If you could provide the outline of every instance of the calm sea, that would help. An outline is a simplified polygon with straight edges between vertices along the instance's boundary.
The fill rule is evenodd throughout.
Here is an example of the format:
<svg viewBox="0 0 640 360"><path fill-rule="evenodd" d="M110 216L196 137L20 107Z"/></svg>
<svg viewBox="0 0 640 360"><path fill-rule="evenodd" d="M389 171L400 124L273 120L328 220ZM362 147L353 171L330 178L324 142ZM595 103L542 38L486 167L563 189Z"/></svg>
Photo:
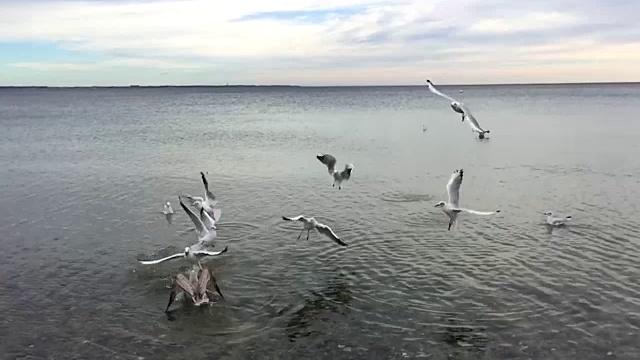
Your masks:
<svg viewBox="0 0 640 360"><path fill-rule="evenodd" d="M0 102L0 353L2 358L165 359L314 359L640 359L640 216L640 122L637 117L640 94L639 84L442 87L442 91L461 99L471 108L481 125L491 131L489 140L479 141L446 101L429 93L426 87L320 88L154 88L88 89L0 89ZM169 318L163 311L169 298L168 277L187 267L179 261L144 268L135 258L154 258L178 252L196 240L192 225L178 205L177 194L203 194L199 171L207 172L223 213L216 250L227 244L230 252L209 262L227 299L203 310L180 307ZM446 198L445 184L454 169L465 169L461 205L480 210L503 209L494 217L461 216L458 229L447 231L447 216L433 205ZM319 234L296 241L300 226L281 221L281 216L310 215L329 225L350 246L343 248ZM315 156L324 151L337 157L339 165L354 163L352 178L339 191ZM574 217L572 225L548 230L542 212L549 210ZM177 212L170 224L161 212L164 201L171 201Z"/></svg>

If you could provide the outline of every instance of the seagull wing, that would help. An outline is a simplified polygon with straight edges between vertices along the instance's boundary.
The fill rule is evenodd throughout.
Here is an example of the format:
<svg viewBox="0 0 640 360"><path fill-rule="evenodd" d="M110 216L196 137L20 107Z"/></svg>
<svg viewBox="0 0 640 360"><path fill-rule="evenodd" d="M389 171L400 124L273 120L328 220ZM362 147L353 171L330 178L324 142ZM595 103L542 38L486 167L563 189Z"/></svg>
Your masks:
<svg viewBox="0 0 640 360"><path fill-rule="evenodd" d="M484 133L488 132L480 127L477 121L466 105L462 104L460 106L464 113L465 118L467 119L470 125L473 130L480 133Z"/></svg>
<svg viewBox="0 0 640 360"><path fill-rule="evenodd" d="M336 158L333 156L329 154L322 154L317 156L318 160L322 162L323 164L327 166L329 174L332 175L335 171Z"/></svg>
<svg viewBox="0 0 640 360"><path fill-rule="evenodd" d="M223 300L224 298L224 297L217 283L217 281L214 274L212 270L207 268L206 271L208 271L210 274L211 282L214 288Z"/></svg>
<svg viewBox="0 0 640 360"><path fill-rule="evenodd" d="M338 244L342 246L347 246L349 245L340 240L340 238L333 232L331 228L323 224L318 224L316 227L318 231L331 239Z"/></svg>
<svg viewBox="0 0 640 360"><path fill-rule="evenodd" d="M427 83L430 91L435 94L442 97L447 99L452 102L456 102L460 103L458 101L444 94L435 88L432 83L428 80L427 79Z"/></svg>
<svg viewBox="0 0 640 360"><path fill-rule="evenodd" d="M166 261L180 258L184 257L184 253L178 253L161 259L153 260L142 260L138 259L139 262L144 265L152 265L161 263Z"/></svg>
<svg viewBox="0 0 640 360"><path fill-rule="evenodd" d="M191 296L192 300L193 299L195 295L193 294L195 293L192 285L188 279L182 274L178 274L175 279L176 284Z"/></svg>
<svg viewBox="0 0 640 360"><path fill-rule="evenodd" d="M448 194L448 202L455 207L459 207L459 192L463 177L463 170L461 169L455 171L452 175L446 187Z"/></svg>
<svg viewBox="0 0 640 360"><path fill-rule="evenodd" d="M215 203L215 198L216 200L215 194L209 190L209 184L203 172L200 172L205 189L205 201L206 201L210 203Z"/></svg>
<svg viewBox="0 0 640 360"><path fill-rule="evenodd" d="M486 216L495 214L500 212L500 210L490 211L491 212L479 211L470 209L462 208L456 208L452 210L456 211L465 212L470 214Z"/></svg>
<svg viewBox="0 0 640 360"><path fill-rule="evenodd" d="M353 169L353 165L351 164L346 164L344 169L340 174L341 179L344 180L349 180L350 178L351 173Z"/></svg>
<svg viewBox="0 0 640 360"><path fill-rule="evenodd" d="M213 217L214 222L218 222L220 220L221 216L221 209L216 209L214 208L212 212L213 212L212 219Z"/></svg>
<svg viewBox="0 0 640 360"><path fill-rule="evenodd" d="M304 216L302 215L298 215L300 216L292 217L288 217L282 216L282 219L286 221L304 221Z"/></svg>
<svg viewBox="0 0 640 360"><path fill-rule="evenodd" d="M202 256L200 257L209 256L217 256L222 254L228 251L228 247L225 247L223 250L216 252L204 250L199 250L192 252L197 256Z"/></svg>
<svg viewBox="0 0 640 360"><path fill-rule="evenodd" d="M181 197L188 199L191 205L194 206L195 206L197 202L200 202L202 204L204 201L205 200L201 197L195 197L188 195L185 194L185 195L178 196Z"/></svg>
<svg viewBox="0 0 640 360"><path fill-rule="evenodd" d="M215 228L215 222L208 213L209 212L204 211L204 208L200 208L200 216L202 223L207 230L211 230Z"/></svg>
<svg viewBox="0 0 640 360"><path fill-rule="evenodd" d="M180 204L183 209L191 219L195 226L199 237L205 231L205 227L201 219L196 216L196 214L183 203L180 197L179 198Z"/></svg>

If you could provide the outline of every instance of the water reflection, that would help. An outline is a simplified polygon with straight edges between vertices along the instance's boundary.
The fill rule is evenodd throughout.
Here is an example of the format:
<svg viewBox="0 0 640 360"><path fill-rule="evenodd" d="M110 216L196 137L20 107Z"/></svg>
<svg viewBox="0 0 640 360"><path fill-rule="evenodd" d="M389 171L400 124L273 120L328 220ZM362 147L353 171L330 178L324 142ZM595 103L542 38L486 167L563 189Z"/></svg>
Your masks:
<svg viewBox="0 0 640 360"><path fill-rule="evenodd" d="M165 217L168 224L171 225L172 223L172 219L174 214L165 214Z"/></svg>
<svg viewBox="0 0 640 360"><path fill-rule="evenodd" d="M292 314L286 325L286 329L287 335L291 342L299 338L304 338L314 333L313 325L318 321L326 321L331 314L347 315L352 298L349 281L344 273L339 273L327 282L327 286L320 291L314 290L310 291L310 296L306 299L299 309Z"/></svg>
<svg viewBox="0 0 640 360"><path fill-rule="evenodd" d="M465 324L462 319L456 318L456 314L450 314L450 317L443 320L446 322L440 335L443 341L453 347L463 349L470 351L484 352L489 341L484 331L483 327L476 327Z"/></svg>

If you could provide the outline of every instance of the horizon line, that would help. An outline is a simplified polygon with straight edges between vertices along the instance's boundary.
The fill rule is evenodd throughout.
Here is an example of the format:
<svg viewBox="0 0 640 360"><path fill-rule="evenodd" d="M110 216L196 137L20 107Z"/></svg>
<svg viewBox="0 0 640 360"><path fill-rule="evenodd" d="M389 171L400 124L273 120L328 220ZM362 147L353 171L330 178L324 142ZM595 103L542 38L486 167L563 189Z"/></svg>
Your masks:
<svg viewBox="0 0 640 360"><path fill-rule="evenodd" d="M0 89L89 89L93 88L102 89L125 88L197 88L217 88L240 87L281 87L304 88L351 88L384 87L422 87L427 85L406 84L404 85L307 85L285 84L253 85L244 84L224 85L200 84L193 84L173 85L169 84L161 85L69 85L65 86L45 85L0 85ZM487 86L540 85L604 85L627 84L640 84L640 81L615 81L613 82L551 82L529 83L497 83L475 84L438 84L438 86Z"/></svg>

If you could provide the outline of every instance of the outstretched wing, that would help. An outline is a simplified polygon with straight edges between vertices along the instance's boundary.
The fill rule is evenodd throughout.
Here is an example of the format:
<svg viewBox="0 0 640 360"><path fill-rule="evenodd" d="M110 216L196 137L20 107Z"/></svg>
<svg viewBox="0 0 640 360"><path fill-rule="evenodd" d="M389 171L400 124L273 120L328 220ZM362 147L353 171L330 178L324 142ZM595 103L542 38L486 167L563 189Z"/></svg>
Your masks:
<svg viewBox="0 0 640 360"><path fill-rule="evenodd" d="M209 212L204 211L204 208L200 208L200 217L205 229L210 230L216 229L215 222L208 213Z"/></svg>
<svg viewBox="0 0 640 360"><path fill-rule="evenodd" d="M221 209L214 208L212 211L212 217L215 222L218 222L220 220L221 216Z"/></svg>
<svg viewBox="0 0 640 360"><path fill-rule="evenodd" d="M214 202L216 198L214 193L209 190L209 184L203 172L200 172L205 189L205 200L207 201Z"/></svg>
<svg viewBox="0 0 640 360"><path fill-rule="evenodd" d="M166 261L184 257L184 253L178 253L161 259L153 260L142 260L138 259L139 262L144 265L149 265L158 264Z"/></svg>
<svg viewBox="0 0 640 360"><path fill-rule="evenodd" d="M316 227L319 232L328 237L332 240L338 244L342 246L348 246L347 244L340 240L340 238L333 232L331 228L323 224L318 224Z"/></svg>
<svg viewBox="0 0 640 360"><path fill-rule="evenodd" d="M335 171L336 158L333 156L329 154L320 154L316 156L318 160L322 162L323 164L327 166L329 174L332 175Z"/></svg>
<svg viewBox="0 0 640 360"><path fill-rule="evenodd" d="M459 190L462 182L463 176L463 169L455 171L452 175L446 187L448 194L448 202L455 207L459 207Z"/></svg>
<svg viewBox="0 0 640 360"><path fill-rule="evenodd" d="M500 212L502 210L489 211L491 212L479 211L470 209L462 208L456 208L452 210L456 211L465 212L470 214L486 216L495 214Z"/></svg>
<svg viewBox="0 0 640 360"><path fill-rule="evenodd" d="M282 216L282 219L286 221L302 221L304 218L303 214L295 217L288 217Z"/></svg>
<svg viewBox="0 0 640 360"><path fill-rule="evenodd" d="M182 274L178 274L175 279L175 283L186 292L190 295L193 300L195 293L192 285L188 279Z"/></svg>
<svg viewBox="0 0 640 360"><path fill-rule="evenodd" d="M462 104L458 106L460 106L464 113L465 120L466 119L467 119L472 129L477 132L482 133L488 132L480 127L477 121L466 105Z"/></svg>
<svg viewBox="0 0 640 360"><path fill-rule="evenodd" d="M346 164L344 169L340 174L341 179L344 180L349 180L350 178L351 173L353 169L353 165L351 164Z"/></svg>
<svg viewBox="0 0 640 360"><path fill-rule="evenodd" d="M205 231L205 227L201 219L190 209L183 203L181 198L179 197L180 204L183 209L191 219L194 224L196 228L196 230L199 236Z"/></svg>
<svg viewBox="0 0 640 360"><path fill-rule="evenodd" d="M435 94L442 97L447 99L452 102L458 102L458 101L444 94L435 88L435 87L431 82L430 80L427 80L427 83L430 91Z"/></svg>
<svg viewBox="0 0 640 360"><path fill-rule="evenodd" d="M216 252L204 250L197 250L192 253L198 256L217 256L222 254L228 251L228 247L226 246L223 250Z"/></svg>
<svg viewBox="0 0 640 360"><path fill-rule="evenodd" d="M207 268L206 271L208 271L210 274L211 282L214 288L219 295L224 301L224 297L217 283L217 281L214 274L212 270Z"/></svg>

